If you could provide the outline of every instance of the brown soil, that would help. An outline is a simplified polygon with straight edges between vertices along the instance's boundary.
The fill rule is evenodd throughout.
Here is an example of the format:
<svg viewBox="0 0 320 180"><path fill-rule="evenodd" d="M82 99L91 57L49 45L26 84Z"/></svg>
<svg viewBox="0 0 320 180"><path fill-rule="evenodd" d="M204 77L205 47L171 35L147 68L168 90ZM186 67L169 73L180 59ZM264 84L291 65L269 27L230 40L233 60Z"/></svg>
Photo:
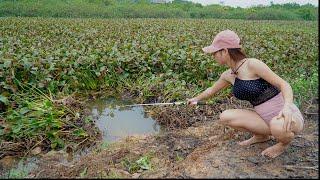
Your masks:
<svg viewBox="0 0 320 180"><path fill-rule="evenodd" d="M89 153L78 158L70 158L71 155L64 151L52 152L43 155L37 164L39 166L31 172L28 177L37 178L74 178L78 177L101 178L312 178L316 179L319 175L318 166L318 106L304 105L305 129L301 134L297 135L285 153L274 159L269 158L259 155L263 150L277 142L273 139L267 142L252 145L248 147L240 147L237 142L250 138L250 133L237 131L221 125L217 123L219 112L229 108L251 108L248 104L231 98L218 105L190 107L178 107L148 108L147 110L152 117L168 127L168 131L156 135L142 136L132 136L110 145L106 149L101 145L94 146ZM151 169L147 170L139 168L132 172L126 167L124 162L134 162L144 156L150 157Z"/></svg>

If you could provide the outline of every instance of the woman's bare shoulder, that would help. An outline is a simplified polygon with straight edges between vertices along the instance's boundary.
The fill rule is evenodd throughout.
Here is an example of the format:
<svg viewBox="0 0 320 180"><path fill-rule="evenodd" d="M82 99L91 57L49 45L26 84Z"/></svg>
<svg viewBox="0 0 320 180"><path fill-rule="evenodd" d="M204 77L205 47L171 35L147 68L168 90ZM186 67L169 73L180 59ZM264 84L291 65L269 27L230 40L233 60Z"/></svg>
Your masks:
<svg viewBox="0 0 320 180"><path fill-rule="evenodd" d="M221 74L221 78L231 83L233 82L235 77L232 75L232 70L230 69L228 69Z"/></svg>
<svg viewBox="0 0 320 180"><path fill-rule="evenodd" d="M259 71L259 68L261 71L261 67L263 70L271 69L270 68L266 63L261 60L254 58L250 58L250 60L248 64L248 67L251 69L255 69Z"/></svg>
<svg viewBox="0 0 320 180"><path fill-rule="evenodd" d="M263 63L263 61L259 59L255 58L247 58L248 60L248 64L249 66L253 64L259 63Z"/></svg>

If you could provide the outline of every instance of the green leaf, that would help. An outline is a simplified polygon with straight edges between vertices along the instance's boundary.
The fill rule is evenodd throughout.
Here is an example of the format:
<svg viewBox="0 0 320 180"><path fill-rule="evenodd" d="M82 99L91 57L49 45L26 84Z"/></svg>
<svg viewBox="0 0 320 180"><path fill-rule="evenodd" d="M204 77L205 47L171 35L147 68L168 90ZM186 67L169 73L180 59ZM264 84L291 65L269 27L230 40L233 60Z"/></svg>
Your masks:
<svg viewBox="0 0 320 180"><path fill-rule="evenodd" d="M53 149L58 148L63 148L64 147L64 143L62 139L58 138L57 138L53 140L51 144L51 148Z"/></svg>
<svg viewBox="0 0 320 180"><path fill-rule="evenodd" d="M18 134L20 131L22 127L19 125L18 126L14 126L12 131L14 134Z"/></svg>
<svg viewBox="0 0 320 180"><path fill-rule="evenodd" d="M150 160L148 156L143 156L145 157L142 157L138 160L135 162L139 164L138 165L143 169L148 170L151 168L150 165Z"/></svg>
<svg viewBox="0 0 320 180"><path fill-rule="evenodd" d="M88 123L92 122L92 117L87 117L84 119L86 124L90 124Z"/></svg>
<svg viewBox="0 0 320 180"><path fill-rule="evenodd" d="M46 99L44 102L44 106L47 108L53 107L51 106L53 105L52 102L50 100Z"/></svg>
<svg viewBox="0 0 320 180"><path fill-rule="evenodd" d="M82 137L86 137L89 135L81 128L74 130L73 133L75 136Z"/></svg>
<svg viewBox="0 0 320 180"><path fill-rule="evenodd" d="M0 95L0 102L5 103L3 104L8 105L9 103L8 99L7 98L7 97Z"/></svg>
<svg viewBox="0 0 320 180"><path fill-rule="evenodd" d="M21 115L25 115L26 113L30 112L30 109L26 107L22 107L24 108L21 108L19 112Z"/></svg>
<svg viewBox="0 0 320 180"><path fill-rule="evenodd" d="M4 62L4 68L8 68L11 67L11 63L12 63L11 59L6 59Z"/></svg>
<svg viewBox="0 0 320 180"><path fill-rule="evenodd" d="M85 167L85 169L80 173L80 177L84 177L87 173L87 167Z"/></svg>
<svg viewBox="0 0 320 180"><path fill-rule="evenodd" d="M57 147L57 142L52 142L50 146L53 150L54 149Z"/></svg>

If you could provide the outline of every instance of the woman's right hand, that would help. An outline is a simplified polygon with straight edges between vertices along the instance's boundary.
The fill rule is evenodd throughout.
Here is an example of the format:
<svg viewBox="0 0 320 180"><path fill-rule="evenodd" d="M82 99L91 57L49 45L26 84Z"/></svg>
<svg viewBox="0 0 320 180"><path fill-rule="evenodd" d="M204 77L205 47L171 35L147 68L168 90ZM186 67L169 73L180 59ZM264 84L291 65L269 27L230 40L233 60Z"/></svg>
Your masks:
<svg viewBox="0 0 320 180"><path fill-rule="evenodd" d="M187 99L187 105L196 105L199 100L195 98L191 98L193 99Z"/></svg>

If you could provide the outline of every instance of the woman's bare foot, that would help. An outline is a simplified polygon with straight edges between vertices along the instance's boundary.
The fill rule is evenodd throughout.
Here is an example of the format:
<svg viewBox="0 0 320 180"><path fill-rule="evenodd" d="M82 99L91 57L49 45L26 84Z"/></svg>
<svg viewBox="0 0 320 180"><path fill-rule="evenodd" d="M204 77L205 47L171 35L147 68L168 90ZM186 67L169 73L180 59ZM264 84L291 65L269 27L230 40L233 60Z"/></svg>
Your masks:
<svg viewBox="0 0 320 180"><path fill-rule="evenodd" d="M269 140L270 138L269 136L255 135L249 139L238 143L238 144L242 146L246 146L256 143L264 142Z"/></svg>
<svg viewBox="0 0 320 180"><path fill-rule="evenodd" d="M288 146L283 144L283 143L280 142L276 144L264 150L264 151L260 154L265 155L269 157L274 158L278 156L284 152L287 147Z"/></svg>

